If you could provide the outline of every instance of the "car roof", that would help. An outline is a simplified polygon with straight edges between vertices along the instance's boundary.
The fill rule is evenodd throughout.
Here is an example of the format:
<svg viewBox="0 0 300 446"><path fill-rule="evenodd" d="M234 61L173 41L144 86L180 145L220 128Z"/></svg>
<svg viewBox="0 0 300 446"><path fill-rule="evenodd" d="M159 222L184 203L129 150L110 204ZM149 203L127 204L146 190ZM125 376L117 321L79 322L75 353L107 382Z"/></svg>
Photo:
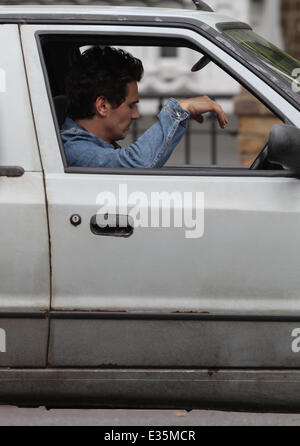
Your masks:
<svg viewBox="0 0 300 446"><path fill-rule="evenodd" d="M45 23L60 23L90 21L105 19L115 19L125 21L134 19L151 17L157 22L165 18L176 19L188 19L197 20L217 30L216 24L222 22L240 22L231 17L212 12L200 11L193 9L160 8L148 7L122 6L80 5L13 5L14 6L0 5L0 23L36 23L40 22Z"/></svg>

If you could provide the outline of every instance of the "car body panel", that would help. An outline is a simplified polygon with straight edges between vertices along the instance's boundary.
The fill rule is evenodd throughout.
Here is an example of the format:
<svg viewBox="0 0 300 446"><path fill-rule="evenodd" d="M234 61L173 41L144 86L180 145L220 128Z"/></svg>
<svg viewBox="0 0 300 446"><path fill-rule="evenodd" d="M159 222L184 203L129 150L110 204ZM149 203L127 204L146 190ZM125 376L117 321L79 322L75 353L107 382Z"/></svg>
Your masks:
<svg viewBox="0 0 300 446"><path fill-rule="evenodd" d="M44 405L50 408L93 408L97 407L112 408L155 408L192 409L197 408L227 410L265 411L298 412L300 407L300 370L247 370L205 369L201 370L191 369L182 370L132 369L62 369L33 370L0 370L0 404L35 405Z"/></svg>
<svg viewBox="0 0 300 446"><path fill-rule="evenodd" d="M288 236L296 231L299 224L300 210L295 199L300 193L299 180L282 178L163 177L145 176L72 175L66 179L56 175L47 175L50 227L61 229L52 231L53 289L52 310L104 310L129 311L140 310L167 311L202 311L232 313L292 314L300 311L298 292L300 283L297 240ZM204 193L205 199L204 216L204 236L197 238L186 239L186 228L135 228L133 236L127 238L102 237L92 234L89 222L99 209L96 200L100 191L108 191L120 196L120 205L126 205L119 193L119 184L127 185L128 196L137 190L143 192L151 204L151 192L181 192ZM70 217L79 213L83 223L77 227L71 226Z"/></svg>
<svg viewBox="0 0 300 446"><path fill-rule="evenodd" d="M3 159L24 168L25 174L19 178L0 178L1 234L0 246L5 255L0 258L1 273L0 314L0 366L12 368L0 371L0 404L42 404L52 407L158 407L297 410L300 406L299 382L300 340L299 259L300 179L257 172L246 175L242 169L223 174L201 175L201 169L184 177L184 171L134 172L72 172L65 165L55 112L39 41L40 36L49 33L80 33L111 36L166 37L185 39L213 58L224 70L245 86L283 120L300 128L300 112L284 93L242 60L235 48L229 48L216 25L221 22L238 22L228 17L206 12L149 8L93 7L58 6L50 7L1 7L0 22L12 24L0 26L0 35L7 29L14 40L18 61L19 85L23 93L19 113L26 116L19 134L12 134L14 144L11 154L5 141ZM204 213L198 215L198 237L186 237L192 227L135 227L130 238L97 236L91 229L91 220L99 210L98 194L107 191L118 195L125 210L129 195L120 197L120 185L126 185L127 194L139 191L146 199L141 209L149 214L152 193L202 194ZM74 215L80 215L81 225L72 224ZM23 148L19 140L25 132L27 140ZM183 211L188 211L190 204L185 202Z"/></svg>
<svg viewBox="0 0 300 446"><path fill-rule="evenodd" d="M0 367L46 367L47 363L47 351L49 323L45 313L41 312L30 312L25 310L21 313L12 312L9 314L2 311L0 315Z"/></svg>
<svg viewBox="0 0 300 446"><path fill-rule="evenodd" d="M1 25L0 30L0 114L1 118L0 141L0 165L6 165L19 166L28 171L42 171L36 138L27 83L18 26L16 25Z"/></svg>
<svg viewBox="0 0 300 446"><path fill-rule="evenodd" d="M150 367L179 369L187 366L191 368L287 368L300 367L299 344L299 322L294 321L284 322L267 318L243 320L236 318L215 317L197 313L186 314L181 317L180 313L154 315L150 313L146 315L129 313L120 315L95 313L89 314L80 313L73 317L70 313L52 313L50 331L49 364L54 367L127 367L144 368Z"/></svg>
<svg viewBox="0 0 300 446"><path fill-rule="evenodd" d="M125 20L136 17L140 19L142 17L146 20L148 17L152 19L156 17L158 22L160 17L164 17L175 23L178 18L182 23L187 19L194 19L201 21L213 27L220 22L239 22L236 19L229 16L191 9L163 8L147 7L123 6L77 5L75 7L72 5L36 5L20 6L16 5L12 6L5 5L1 5L0 20L4 20L8 22L13 19L22 23L29 23L35 20L42 24L57 21L76 21L84 18L87 21L92 21L99 20L106 17L110 18L115 17L121 21L123 16Z"/></svg>
<svg viewBox="0 0 300 446"><path fill-rule="evenodd" d="M0 338L0 367L45 367L47 359L48 322L43 315L50 307L50 265L48 224L43 174L35 131L18 26L14 25L0 25L0 117L1 121L0 140L0 164L7 167L1 168L0 187L0 284ZM30 315L34 312L38 315L33 320ZM22 312L24 317L18 317Z"/></svg>
<svg viewBox="0 0 300 446"><path fill-rule="evenodd" d="M0 305L2 311L33 311L50 309L50 266L48 229L45 200L43 178L42 173L33 173L29 172L18 178L0 178L0 205L1 209L0 232L0 246L1 252L6 254L0 256L0 280L1 284Z"/></svg>

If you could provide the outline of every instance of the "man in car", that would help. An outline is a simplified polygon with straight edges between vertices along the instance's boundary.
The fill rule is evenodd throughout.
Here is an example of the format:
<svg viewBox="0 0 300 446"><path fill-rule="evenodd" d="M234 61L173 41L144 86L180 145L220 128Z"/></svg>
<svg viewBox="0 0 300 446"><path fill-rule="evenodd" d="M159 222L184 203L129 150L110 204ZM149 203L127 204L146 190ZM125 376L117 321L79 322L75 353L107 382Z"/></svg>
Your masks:
<svg viewBox="0 0 300 446"><path fill-rule="evenodd" d="M66 92L67 96L67 117L62 130L62 135L68 166L124 168L160 168L166 163L185 131L189 119L194 119L201 123L203 119L202 113L215 112L218 118L220 127L224 128L227 123L226 115L220 106L207 97L197 97L178 101L172 98L168 100L158 116L158 122L151 127L135 142L128 147L122 149L116 142L125 138L132 122L139 118L138 108L139 96L137 83L143 77L143 66L140 60L121 50L109 47L92 47L84 52L79 59L73 66L67 78Z"/></svg>

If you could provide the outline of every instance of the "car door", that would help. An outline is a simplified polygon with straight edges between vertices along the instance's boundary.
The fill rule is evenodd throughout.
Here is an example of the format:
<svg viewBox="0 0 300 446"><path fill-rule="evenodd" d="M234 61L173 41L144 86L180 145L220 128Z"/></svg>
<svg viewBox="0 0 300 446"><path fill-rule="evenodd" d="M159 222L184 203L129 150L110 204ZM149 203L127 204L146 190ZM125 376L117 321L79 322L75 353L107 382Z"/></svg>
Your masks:
<svg viewBox="0 0 300 446"><path fill-rule="evenodd" d="M48 322L46 315L50 308L50 273L48 227L43 176L29 97L19 32L17 25L0 25L0 192L0 340L0 367L42 367L46 365L48 340Z"/></svg>
<svg viewBox="0 0 300 446"><path fill-rule="evenodd" d="M37 33L90 33L104 35L178 37L198 45L203 50L209 51L230 72L260 94L262 100L275 104L283 119L288 119L296 125L300 123L299 112L262 80L219 47L196 32L178 27L159 27L91 25L25 25L21 30L26 65L45 176L51 238L52 288L49 364L53 366L128 367L290 367L299 365L299 358L291 350L292 334L295 324L290 318L300 310L298 292L300 284L297 233L300 221L299 180L282 173L253 172L243 169L189 170L101 170L64 168L53 118L43 61L36 46ZM131 228L105 235L95 224L104 198L115 196L120 208L100 210L102 216L128 215L128 204L134 193L139 199L139 212ZM174 224L146 226L139 224L142 215L152 216L158 208L152 205L153 194L171 198L162 202L162 211L168 216L168 205L183 216L190 215L193 207L196 217L188 219L179 228Z"/></svg>

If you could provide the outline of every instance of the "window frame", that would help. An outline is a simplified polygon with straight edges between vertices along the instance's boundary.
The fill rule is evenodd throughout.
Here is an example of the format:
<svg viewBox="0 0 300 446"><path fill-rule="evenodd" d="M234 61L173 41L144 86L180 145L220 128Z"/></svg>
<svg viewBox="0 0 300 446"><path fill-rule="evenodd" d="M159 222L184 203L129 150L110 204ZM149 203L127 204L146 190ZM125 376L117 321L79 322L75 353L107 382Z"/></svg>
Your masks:
<svg viewBox="0 0 300 446"><path fill-rule="evenodd" d="M116 31L103 30L105 31L97 30L92 31L77 30L71 31L67 30L47 31L43 30L35 32L35 38L37 46L52 115L64 170L65 174L96 174L137 175L193 176L246 177L275 177L296 178L300 175L294 170L251 170L250 168L241 166L234 167L205 165L201 166L185 165L149 169L133 168L125 168L83 167L68 167L63 144L61 138L59 125L57 119L53 98L42 45L42 39L49 36L54 37L72 36L75 40L80 37L90 38L103 37L111 41L115 40L120 43L111 43L111 45L125 45L140 46L134 39L138 38L142 40L146 37L149 42L146 46L159 46L152 43L159 38L161 48L161 40L167 42L166 46L170 46L170 41L179 42L185 41L185 47L189 47L212 57L214 63L251 93L280 119L287 124L292 124L286 116L272 103L266 98L261 98L260 93L256 88L249 84L247 80L239 78L239 76L233 73L229 67L223 65L221 60L205 48L201 46L200 42L196 42L186 35L179 35L175 33L171 36L167 36L158 32L153 36L147 36L143 35L139 32L134 32L129 35L126 33L122 33L122 26L116 36ZM191 27L187 27L191 31L197 33L204 38L208 36L202 34ZM146 28L151 28L151 24L146 26L144 22L142 26ZM162 24L160 25L170 30L170 26ZM174 28L181 28L177 22ZM135 26L142 25L136 22ZM122 39L127 40L122 43ZM131 45L130 41L134 41Z"/></svg>

